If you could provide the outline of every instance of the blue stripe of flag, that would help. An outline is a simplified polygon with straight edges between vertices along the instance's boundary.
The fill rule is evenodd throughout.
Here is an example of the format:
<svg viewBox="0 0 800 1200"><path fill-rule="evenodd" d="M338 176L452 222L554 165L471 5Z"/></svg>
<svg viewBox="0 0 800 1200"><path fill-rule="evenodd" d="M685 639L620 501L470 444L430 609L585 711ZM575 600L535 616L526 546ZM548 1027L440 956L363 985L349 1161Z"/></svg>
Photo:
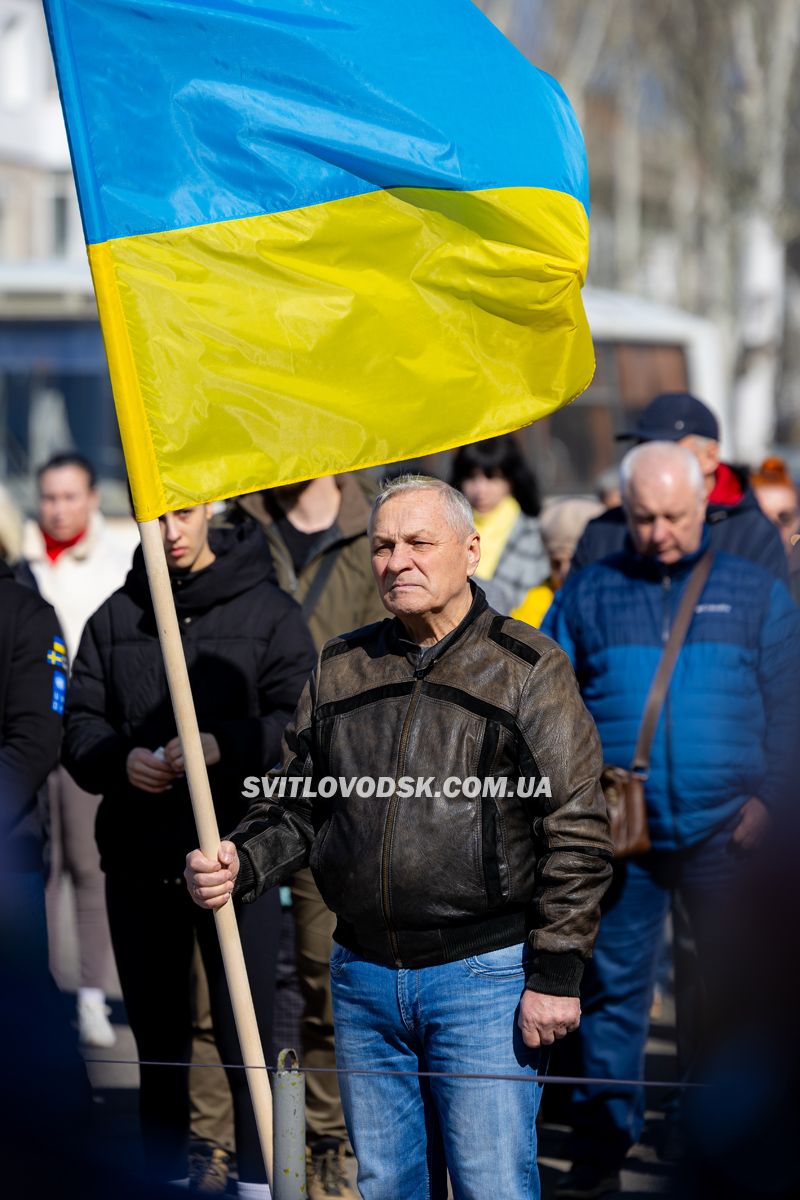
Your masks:
<svg viewBox="0 0 800 1200"><path fill-rule="evenodd" d="M588 183L583 143L575 118L557 82L531 65L468 0L45 0L75 167L86 238L89 243L293 209L390 187L409 186L471 190L508 186L541 186L572 194L588 208Z"/></svg>

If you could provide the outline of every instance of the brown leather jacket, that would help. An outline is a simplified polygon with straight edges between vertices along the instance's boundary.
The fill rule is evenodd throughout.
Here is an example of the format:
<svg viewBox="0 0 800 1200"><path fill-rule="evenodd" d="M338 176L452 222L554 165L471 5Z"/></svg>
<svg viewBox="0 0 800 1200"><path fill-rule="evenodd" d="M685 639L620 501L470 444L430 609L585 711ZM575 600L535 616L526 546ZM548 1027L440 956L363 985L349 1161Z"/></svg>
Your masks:
<svg viewBox="0 0 800 1200"><path fill-rule="evenodd" d="M271 802L259 798L231 837L241 856L237 893L247 902L309 862L323 898L339 920L334 938L342 944L386 965L417 967L450 961L530 940L529 988L554 994L575 995L596 934L600 901L611 877L611 852L605 803L598 781L602 760L596 728L581 699L569 659L555 643L528 625L494 613L476 587L472 607L458 629L424 653L405 641L401 623L388 619L327 643L285 736L283 776L300 778L310 794L323 777L425 778L426 795L403 796L395 785L388 794L363 796L339 787L329 799L302 795ZM505 779L507 794L469 796L445 782L454 778ZM511 795L517 780L550 779L537 798Z"/></svg>

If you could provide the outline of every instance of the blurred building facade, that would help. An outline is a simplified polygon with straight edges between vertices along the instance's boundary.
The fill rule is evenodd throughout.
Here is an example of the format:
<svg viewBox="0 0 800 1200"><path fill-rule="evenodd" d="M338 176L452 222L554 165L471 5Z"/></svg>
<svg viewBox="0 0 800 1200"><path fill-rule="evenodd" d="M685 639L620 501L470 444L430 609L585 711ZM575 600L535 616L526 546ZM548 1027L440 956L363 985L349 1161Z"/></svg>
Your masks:
<svg viewBox="0 0 800 1200"><path fill-rule="evenodd" d="M67 142L40 0L0 0L0 261L13 264L29 260L84 260L85 252Z"/></svg>
<svg viewBox="0 0 800 1200"><path fill-rule="evenodd" d="M800 468L800 279L797 250L800 229L800 0L739 0L724 5L715 0L549 0L473 0L528 57L560 80L579 116L587 145L592 193L590 283L680 307L711 321L718 328L729 391L734 455L753 464L767 449L779 449Z"/></svg>
<svg viewBox="0 0 800 1200"><path fill-rule="evenodd" d="M53 453L77 448L93 460L101 478L107 508L122 513L127 511L124 468L103 348L90 281L69 152L41 0L0 0L0 475L28 511L33 507L32 472Z"/></svg>

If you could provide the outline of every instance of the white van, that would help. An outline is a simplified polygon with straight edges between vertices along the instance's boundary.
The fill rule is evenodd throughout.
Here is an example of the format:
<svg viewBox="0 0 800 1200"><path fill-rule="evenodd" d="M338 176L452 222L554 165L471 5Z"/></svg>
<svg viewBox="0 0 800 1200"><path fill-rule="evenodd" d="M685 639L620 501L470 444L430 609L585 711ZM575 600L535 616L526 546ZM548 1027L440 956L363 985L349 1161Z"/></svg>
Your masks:
<svg viewBox="0 0 800 1200"><path fill-rule="evenodd" d="M629 445L616 443L614 435L631 427L638 411L658 393L668 391L691 391L718 415L726 454L725 435L730 433L728 394L725 382L720 337L711 321L627 294L589 288L584 290L584 302L594 342L597 364L595 376L587 391L566 408L522 431L520 435L539 479L542 491L549 494L591 492L596 478L617 462Z"/></svg>
<svg viewBox="0 0 800 1200"><path fill-rule="evenodd" d="M597 369L590 387L570 405L524 429L516 435L534 469L543 496L593 494L597 478L618 463L630 443L616 443L615 435L630 428L640 410L658 393L668 391L691 391L718 415L726 454L725 434L731 431L720 339L713 323L683 311L615 291L585 288L583 296L595 347ZM392 467L392 474L403 468L426 471L447 479L451 454L446 452Z"/></svg>

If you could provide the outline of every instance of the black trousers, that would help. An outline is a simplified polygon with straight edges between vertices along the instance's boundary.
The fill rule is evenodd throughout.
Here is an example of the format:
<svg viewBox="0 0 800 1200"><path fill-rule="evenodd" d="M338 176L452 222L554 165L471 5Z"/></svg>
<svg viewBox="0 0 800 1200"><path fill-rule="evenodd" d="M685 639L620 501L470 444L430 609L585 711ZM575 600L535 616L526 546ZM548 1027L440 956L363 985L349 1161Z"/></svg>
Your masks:
<svg viewBox="0 0 800 1200"><path fill-rule="evenodd" d="M141 1061L180 1062L186 1067L140 1067L140 1116L147 1172L156 1180L186 1177L190 1118L188 1081L192 1034L191 1005L191 967L195 935L208 979L212 1021L222 1062L232 1064L242 1062L213 915L193 904L182 878L143 880L113 873L106 877L106 897L113 946L128 1018ZM262 1043L269 1051L280 922L279 889L273 889L253 904L237 906L237 917ZM244 1070L230 1069L228 1078L233 1098L237 1157L240 1179L262 1183L266 1178Z"/></svg>

